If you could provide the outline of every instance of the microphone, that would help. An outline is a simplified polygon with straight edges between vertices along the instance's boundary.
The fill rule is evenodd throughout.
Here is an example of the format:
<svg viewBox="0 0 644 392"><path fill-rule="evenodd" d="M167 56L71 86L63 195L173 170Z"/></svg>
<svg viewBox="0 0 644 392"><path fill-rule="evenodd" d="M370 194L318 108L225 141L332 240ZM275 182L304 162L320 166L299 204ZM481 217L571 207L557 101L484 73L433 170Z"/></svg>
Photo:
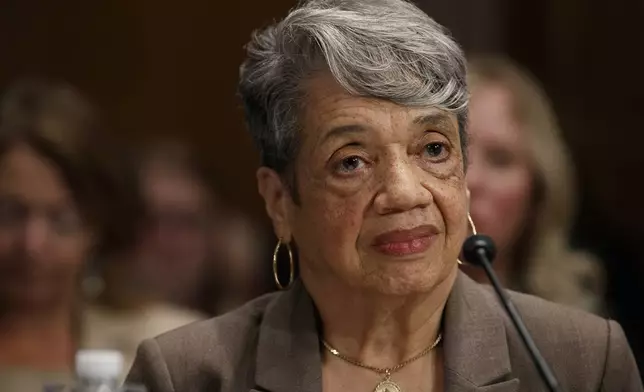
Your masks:
<svg viewBox="0 0 644 392"><path fill-rule="evenodd" d="M498 278L492 268L492 261L496 255L496 248L493 241L490 237L483 235L476 234L469 237L464 243L462 249L465 260L472 265L483 267L499 299L513 323L538 370L542 379L551 392L561 392L559 384L552 371L540 353L514 305L503 289Z"/></svg>

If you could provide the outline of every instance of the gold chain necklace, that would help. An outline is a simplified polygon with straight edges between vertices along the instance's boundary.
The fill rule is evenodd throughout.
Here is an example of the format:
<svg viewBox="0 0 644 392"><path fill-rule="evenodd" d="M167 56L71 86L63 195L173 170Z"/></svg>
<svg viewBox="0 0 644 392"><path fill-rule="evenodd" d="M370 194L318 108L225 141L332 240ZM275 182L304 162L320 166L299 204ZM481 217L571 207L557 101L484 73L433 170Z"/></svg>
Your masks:
<svg viewBox="0 0 644 392"><path fill-rule="evenodd" d="M433 344L428 347L416 355L391 368L384 368L369 366L355 359L346 356L342 354L337 350L331 346L322 338L322 342L325 348L333 355L353 365L370 370L379 374L384 374L383 380L378 384L374 390L374 392L403 392L399 385L391 380L391 375L405 366L417 360L431 352L440 342L442 338L442 334L439 334Z"/></svg>

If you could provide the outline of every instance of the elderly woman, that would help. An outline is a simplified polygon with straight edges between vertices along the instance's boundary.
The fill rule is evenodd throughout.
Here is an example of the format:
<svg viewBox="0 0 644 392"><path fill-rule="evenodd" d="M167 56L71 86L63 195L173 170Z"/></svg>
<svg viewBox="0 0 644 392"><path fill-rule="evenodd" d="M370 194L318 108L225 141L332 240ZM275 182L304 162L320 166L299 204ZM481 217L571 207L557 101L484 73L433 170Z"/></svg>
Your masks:
<svg viewBox="0 0 644 392"><path fill-rule="evenodd" d="M259 188L279 239L274 264L286 257L294 268L291 247L297 245L300 280L279 283L289 289L264 296L226 315L192 325L142 343L129 378L145 383L151 392L190 391L543 391L539 375L493 293L458 271L458 255L468 230L468 203L465 176L465 160L467 97L465 63L461 50L435 22L410 3L399 0L315 0L302 3L283 20L256 35L248 47L248 57L241 69L240 89L250 130L261 148L263 165L257 172ZM511 294L544 357L551 364L565 390L643 391L628 343L618 323L520 294Z"/></svg>

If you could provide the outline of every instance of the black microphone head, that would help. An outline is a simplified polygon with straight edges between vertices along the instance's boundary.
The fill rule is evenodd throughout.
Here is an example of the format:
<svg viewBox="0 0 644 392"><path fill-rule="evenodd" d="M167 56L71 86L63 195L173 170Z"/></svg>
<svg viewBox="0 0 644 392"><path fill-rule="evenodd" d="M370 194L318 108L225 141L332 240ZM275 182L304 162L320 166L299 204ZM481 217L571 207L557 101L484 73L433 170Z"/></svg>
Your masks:
<svg viewBox="0 0 644 392"><path fill-rule="evenodd" d="M477 235L473 235L467 238L463 245L462 249L463 255L466 261L471 264L476 265L480 264L479 250L483 249L485 252L489 262L492 262L496 255L496 248L493 240L489 236L478 234Z"/></svg>

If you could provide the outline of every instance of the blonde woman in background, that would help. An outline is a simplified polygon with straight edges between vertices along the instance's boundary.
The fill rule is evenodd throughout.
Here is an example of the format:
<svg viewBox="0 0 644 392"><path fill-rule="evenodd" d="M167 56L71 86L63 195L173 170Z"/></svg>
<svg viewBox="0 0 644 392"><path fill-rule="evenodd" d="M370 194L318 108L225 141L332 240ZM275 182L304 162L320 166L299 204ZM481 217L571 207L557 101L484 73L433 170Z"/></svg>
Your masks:
<svg viewBox="0 0 644 392"><path fill-rule="evenodd" d="M571 249L569 243L569 236L576 210L575 173L553 110L545 93L535 79L526 71L506 58L489 56L472 58L469 65L469 82L471 87L470 120L471 143L470 152L471 165L467 175L468 185L471 192L471 214L480 232L488 234L495 240L499 250L495 263L495 268L506 285L513 289L537 295L552 301L594 312L603 311L603 290L602 271L597 261L589 254ZM486 281L483 272L465 265L464 271L479 281Z"/></svg>

